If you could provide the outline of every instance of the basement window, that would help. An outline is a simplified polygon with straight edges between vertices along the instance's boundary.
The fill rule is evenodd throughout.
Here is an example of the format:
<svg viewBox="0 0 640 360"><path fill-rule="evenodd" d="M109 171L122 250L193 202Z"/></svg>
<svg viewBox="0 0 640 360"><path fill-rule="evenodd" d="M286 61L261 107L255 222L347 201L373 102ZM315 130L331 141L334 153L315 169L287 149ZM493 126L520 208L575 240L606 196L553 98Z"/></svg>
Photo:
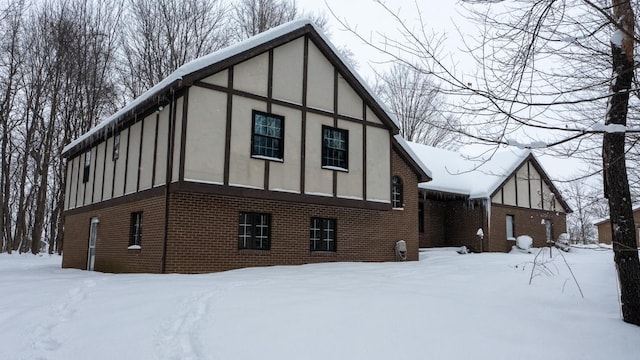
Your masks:
<svg viewBox="0 0 640 360"><path fill-rule="evenodd" d="M140 249L141 245L142 227L143 212L135 212L131 214L130 236L129 243L129 249Z"/></svg>
<svg viewBox="0 0 640 360"><path fill-rule="evenodd" d="M238 249L245 249L266 250L270 250L270 225L271 215L263 213L241 212L239 217L238 238Z"/></svg>
<svg viewBox="0 0 640 360"><path fill-rule="evenodd" d="M312 218L310 228L310 251L327 251L336 252L336 219L316 218Z"/></svg>

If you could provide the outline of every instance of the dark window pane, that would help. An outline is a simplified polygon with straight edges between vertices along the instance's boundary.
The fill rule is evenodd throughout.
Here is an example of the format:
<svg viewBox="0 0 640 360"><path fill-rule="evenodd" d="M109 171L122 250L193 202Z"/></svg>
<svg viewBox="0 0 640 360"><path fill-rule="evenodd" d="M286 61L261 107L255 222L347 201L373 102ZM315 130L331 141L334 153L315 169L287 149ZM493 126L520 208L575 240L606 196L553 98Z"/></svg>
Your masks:
<svg viewBox="0 0 640 360"><path fill-rule="evenodd" d="M265 214L245 212L241 212L239 217L238 234L238 249L257 249L268 250L270 247L270 214Z"/></svg>
<svg viewBox="0 0 640 360"><path fill-rule="evenodd" d="M336 219L313 218L311 219L310 236L310 251L336 251Z"/></svg>
<svg viewBox="0 0 640 360"><path fill-rule="evenodd" d="M348 169L347 153L348 155L348 134L347 130L323 126L322 135L323 133L322 166L338 167L344 169Z"/></svg>
<svg viewBox="0 0 640 360"><path fill-rule="evenodd" d="M254 156L262 156L283 159L283 143L282 139L283 133L283 124L284 118L280 116L253 111L253 129L251 155Z"/></svg>

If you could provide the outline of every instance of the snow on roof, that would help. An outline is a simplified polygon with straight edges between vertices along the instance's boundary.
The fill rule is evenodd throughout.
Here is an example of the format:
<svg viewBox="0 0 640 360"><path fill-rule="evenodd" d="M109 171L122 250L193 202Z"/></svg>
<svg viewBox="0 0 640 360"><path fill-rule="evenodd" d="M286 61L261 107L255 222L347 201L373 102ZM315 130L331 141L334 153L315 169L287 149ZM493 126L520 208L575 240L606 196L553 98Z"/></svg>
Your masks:
<svg viewBox="0 0 640 360"><path fill-rule="evenodd" d="M406 140L399 134L393 136L400 146L414 159L416 163L420 168L429 178L433 178L432 173L428 167L424 163L418 155L414 152L412 148Z"/></svg>
<svg viewBox="0 0 640 360"><path fill-rule="evenodd" d="M460 153L415 143L409 142L409 145L422 162L427 164L432 173L432 181L420 183L419 187L423 189L465 195L471 198L485 198L490 196L518 167L532 152L526 149L516 149L510 148L490 153L485 156L473 158L464 156Z"/></svg>
<svg viewBox="0 0 640 360"><path fill-rule="evenodd" d="M273 28L241 42L191 61L181 66L167 77L132 101L115 113L101 122L89 131L65 146L62 153L66 153L100 131L104 131L116 125L126 114L153 97L175 82L181 80L188 75L248 50L304 27L310 25L361 84L368 93L374 99L396 126L400 125L394 115L346 60L337 49L310 19L302 19L289 22Z"/></svg>

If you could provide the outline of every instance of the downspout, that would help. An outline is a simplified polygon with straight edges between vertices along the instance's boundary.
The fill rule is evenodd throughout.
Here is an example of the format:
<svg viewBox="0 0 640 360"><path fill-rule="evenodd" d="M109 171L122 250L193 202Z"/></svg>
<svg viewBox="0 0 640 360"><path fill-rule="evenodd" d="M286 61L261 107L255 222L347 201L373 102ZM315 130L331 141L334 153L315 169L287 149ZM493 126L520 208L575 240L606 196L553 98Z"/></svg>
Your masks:
<svg viewBox="0 0 640 360"><path fill-rule="evenodd" d="M166 262L167 256L168 234L169 208L170 200L169 202L170 187L172 179L173 161L173 156L175 144L175 90L171 88L171 100L169 104L169 116L168 123L169 127L168 131L167 148L167 157L166 161L167 167L165 185L165 207L164 218L163 241L163 246L161 264L161 273L166 273ZM160 107L158 111L161 111Z"/></svg>
<svg viewBox="0 0 640 360"><path fill-rule="evenodd" d="M487 234L485 234L485 238L487 242L487 246L488 245L491 238L491 210L492 204L491 197L487 197L486 202L486 209L487 217L486 221L487 227Z"/></svg>
<svg viewBox="0 0 640 360"><path fill-rule="evenodd" d="M485 235L483 235L480 239L480 251L481 253L484 252L484 239ZM481 211L481 220L480 229L483 229L484 227L484 211ZM484 206L486 210L487 205L488 206L486 202L485 202Z"/></svg>

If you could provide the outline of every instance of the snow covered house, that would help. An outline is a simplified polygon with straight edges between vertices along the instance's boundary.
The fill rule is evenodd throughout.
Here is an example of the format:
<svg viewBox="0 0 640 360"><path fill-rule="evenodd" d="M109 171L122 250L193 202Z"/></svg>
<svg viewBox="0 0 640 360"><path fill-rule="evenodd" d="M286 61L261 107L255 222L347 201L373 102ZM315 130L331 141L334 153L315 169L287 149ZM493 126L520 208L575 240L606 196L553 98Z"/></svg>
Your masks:
<svg viewBox="0 0 640 360"><path fill-rule="evenodd" d="M530 150L512 149L501 150L476 159L464 157L458 153L414 143L410 143L411 148L432 172L433 181L420 183L419 224L420 247L466 246L473 251L505 252L510 250L515 243L515 238L520 235L528 235L533 238L535 247L544 246L547 239L556 239L558 235L566 231L566 214L572 211Z"/></svg>
<svg viewBox="0 0 640 360"><path fill-rule="evenodd" d="M395 242L405 240L408 260L418 259L418 182L430 180L429 171L399 136L397 122L329 42L309 21L296 21L280 26L241 43L187 63L154 87L66 147L62 152L67 161L63 266L112 272L168 272L191 273L218 271L244 267L338 261L391 261L396 259Z"/></svg>

